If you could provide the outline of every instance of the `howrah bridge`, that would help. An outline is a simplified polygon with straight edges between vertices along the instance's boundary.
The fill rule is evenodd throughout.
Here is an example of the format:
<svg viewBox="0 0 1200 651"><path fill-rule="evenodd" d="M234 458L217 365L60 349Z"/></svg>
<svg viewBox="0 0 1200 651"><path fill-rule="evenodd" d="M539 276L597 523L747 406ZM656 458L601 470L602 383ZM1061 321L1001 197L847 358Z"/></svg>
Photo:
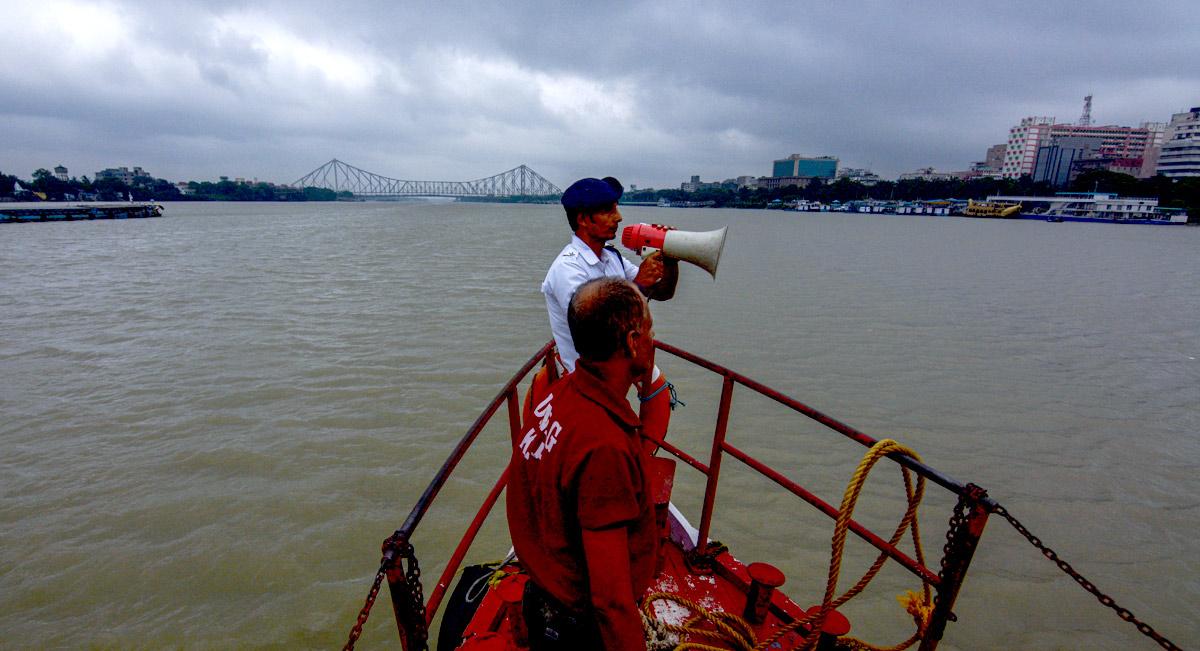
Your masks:
<svg viewBox="0 0 1200 651"><path fill-rule="evenodd" d="M482 197L549 196L562 194L560 188L530 168L524 165L488 177L467 181L424 181L395 179L358 168L335 158L298 179L292 185L299 188L314 187L340 192L349 192L356 196L367 197L397 197L410 196L433 197Z"/></svg>

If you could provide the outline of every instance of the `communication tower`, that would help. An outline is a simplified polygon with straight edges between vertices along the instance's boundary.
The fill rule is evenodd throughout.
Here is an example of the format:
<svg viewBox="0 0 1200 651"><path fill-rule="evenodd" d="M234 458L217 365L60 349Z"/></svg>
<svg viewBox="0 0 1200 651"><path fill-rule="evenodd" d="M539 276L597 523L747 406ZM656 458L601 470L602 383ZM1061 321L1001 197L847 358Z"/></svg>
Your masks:
<svg viewBox="0 0 1200 651"><path fill-rule="evenodd" d="M1079 126L1092 126L1091 109L1093 96L1090 94L1084 97L1084 105L1083 112L1078 122Z"/></svg>

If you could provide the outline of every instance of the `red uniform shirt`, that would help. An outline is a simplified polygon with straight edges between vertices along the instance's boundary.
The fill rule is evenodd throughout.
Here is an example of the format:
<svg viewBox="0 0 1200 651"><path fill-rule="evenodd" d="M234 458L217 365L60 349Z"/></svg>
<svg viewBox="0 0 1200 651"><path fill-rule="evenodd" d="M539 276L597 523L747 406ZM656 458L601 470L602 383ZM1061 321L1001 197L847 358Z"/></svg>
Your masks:
<svg viewBox="0 0 1200 651"><path fill-rule="evenodd" d="M514 441L505 499L511 539L522 565L535 583L566 606L579 612L590 609L587 568L582 545L582 529L601 530L616 526L627 527L633 593L630 598L636 601L653 580L657 550L657 532L644 452L638 432L639 421L624 396L613 396L583 362L570 374L552 385L542 403L526 407L523 429Z"/></svg>

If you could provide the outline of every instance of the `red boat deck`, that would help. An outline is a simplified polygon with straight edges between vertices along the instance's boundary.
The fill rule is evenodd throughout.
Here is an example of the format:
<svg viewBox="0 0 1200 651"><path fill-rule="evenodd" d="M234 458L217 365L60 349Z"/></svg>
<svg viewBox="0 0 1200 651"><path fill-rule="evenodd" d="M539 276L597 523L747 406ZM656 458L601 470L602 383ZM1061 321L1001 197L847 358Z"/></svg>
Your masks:
<svg viewBox="0 0 1200 651"><path fill-rule="evenodd" d="M686 642L701 643L715 648L734 649L739 647L722 640L715 626L701 617L697 606L728 622L753 646L774 637L783 628L809 614L780 590L770 590L763 603L761 623L753 624L753 607L751 593L758 593L759 587L752 588L752 570L723 549L712 556L712 566L699 571L688 564L688 555L694 548L693 536L696 532L673 516L669 523L670 534L667 543L660 547L661 567L653 585L645 593L647 608L660 623L673 627L692 627L696 632L679 634L673 645ZM528 648L521 618L521 597L526 579L517 561L497 570L494 581L464 632L462 644L458 648L464 651L508 651ZM827 616L825 631L833 636L845 634L850 628L849 623L834 611ZM778 638L778 648L789 649L798 647L807 628L801 628L799 633L788 631ZM755 574L775 575L776 580L784 578L777 570L763 564L753 564ZM654 598L657 593L669 594L672 598ZM707 635L699 631L711 631L715 635Z"/></svg>

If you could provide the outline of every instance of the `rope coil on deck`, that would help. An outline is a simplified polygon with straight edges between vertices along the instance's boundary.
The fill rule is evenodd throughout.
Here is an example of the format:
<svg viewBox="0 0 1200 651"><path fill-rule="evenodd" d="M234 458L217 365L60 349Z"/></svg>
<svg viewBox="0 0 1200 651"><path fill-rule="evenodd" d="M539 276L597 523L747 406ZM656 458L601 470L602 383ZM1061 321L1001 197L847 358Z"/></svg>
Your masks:
<svg viewBox="0 0 1200 651"><path fill-rule="evenodd" d="M643 610L648 619L674 633L717 640L739 651L760 651L770 647L785 636L804 627L809 627L798 648L811 648L817 640L827 614L859 594L878 573L888 558L882 551L863 576L840 597L834 598L843 560L845 543L851 517L868 475L879 459L889 454L898 453L920 461L920 457L913 450L891 439L884 439L879 441L864 455L845 490L834 529L829 573L825 592L820 609L777 629L767 640L758 641L752 626L741 617L729 613L710 611L693 602L673 594L660 592L647 596L643 603ZM924 635L933 609L933 601L929 585L923 582L921 594L910 591L897 599L914 618L916 630L911 637L899 644L889 647L878 647L852 637L841 637L838 641L852 648L873 651L904 651ZM925 478L918 476L914 486L909 469L901 467L907 501L907 509L887 543L894 547L911 530L916 560L923 565L925 561L920 538L917 511L924 492ZM653 601L668 600L690 609L695 614L680 625L671 625L654 619ZM694 642L685 642L676 646L675 650L721 651L725 648ZM714 628L701 628L702 623Z"/></svg>
<svg viewBox="0 0 1200 651"><path fill-rule="evenodd" d="M742 617L730 613L709 610L695 602L671 593L658 592L648 595L643 601L643 612L648 620L654 624L655 629L660 628L672 633L709 638L729 644L739 651L751 651L757 647L757 640L752 626ZM660 600L668 600L689 609L696 613L679 625L670 624L656 619L654 614L653 603ZM674 647L675 651L697 650L702 651L726 651L724 647L715 646L693 642L683 642ZM711 624L714 629L700 628L701 623Z"/></svg>

